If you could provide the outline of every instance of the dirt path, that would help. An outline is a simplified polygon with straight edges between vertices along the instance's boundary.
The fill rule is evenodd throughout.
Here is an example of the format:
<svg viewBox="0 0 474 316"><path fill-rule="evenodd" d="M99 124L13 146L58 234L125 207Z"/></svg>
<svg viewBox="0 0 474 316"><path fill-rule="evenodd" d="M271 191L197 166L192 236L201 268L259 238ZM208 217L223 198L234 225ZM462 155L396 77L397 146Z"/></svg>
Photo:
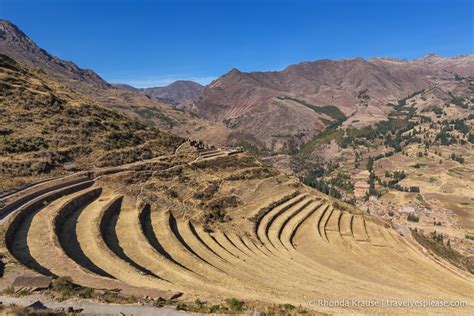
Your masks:
<svg viewBox="0 0 474 316"><path fill-rule="evenodd" d="M55 301L44 295L37 294L24 297L16 297L0 296L0 301L4 306L12 304L25 307L30 305L37 301L41 301L47 308L54 310L66 309L72 306L75 310L80 309L84 310L80 314L91 315L129 315L152 316L156 315L171 316L199 315L201 314L179 311L172 307L162 307L160 308L151 306L131 305L117 305L101 303L86 300L72 299L61 302Z"/></svg>

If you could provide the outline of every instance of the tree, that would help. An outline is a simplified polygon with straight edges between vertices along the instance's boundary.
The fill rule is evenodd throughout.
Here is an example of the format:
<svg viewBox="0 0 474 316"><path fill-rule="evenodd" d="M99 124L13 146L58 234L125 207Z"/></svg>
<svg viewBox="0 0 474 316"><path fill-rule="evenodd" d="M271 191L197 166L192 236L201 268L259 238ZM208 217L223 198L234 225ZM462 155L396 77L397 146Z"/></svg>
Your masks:
<svg viewBox="0 0 474 316"><path fill-rule="evenodd" d="M463 120L459 120L459 119L455 121L454 126L455 129L464 134L468 134L466 133L470 132L470 128L465 124Z"/></svg>
<svg viewBox="0 0 474 316"><path fill-rule="evenodd" d="M474 133L469 133L468 137L468 141L473 144L474 144Z"/></svg>
<svg viewBox="0 0 474 316"><path fill-rule="evenodd" d="M410 192L420 192L420 188L417 186L411 186L409 189Z"/></svg>
<svg viewBox="0 0 474 316"><path fill-rule="evenodd" d="M370 172L372 172L373 168L374 160L372 157L373 156L369 156L367 164L367 170Z"/></svg>
<svg viewBox="0 0 474 316"><path fill-rule="evenodd" d="M410 213L407 217L407 220L413 222L419 222L419 216L414 213Z"/></svg>

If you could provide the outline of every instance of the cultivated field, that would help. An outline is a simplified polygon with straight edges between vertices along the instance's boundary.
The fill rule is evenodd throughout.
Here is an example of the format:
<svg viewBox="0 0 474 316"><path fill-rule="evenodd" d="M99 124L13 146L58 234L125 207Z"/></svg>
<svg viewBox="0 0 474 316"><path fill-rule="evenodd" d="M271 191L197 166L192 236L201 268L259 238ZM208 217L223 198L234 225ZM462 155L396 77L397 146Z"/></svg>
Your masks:
<svg viewBox="0 0 474 316"><path fill-rule="evenodd" d="M124 293L172 298L180 291L182 301L193 301L197 298L217 303L227 298L233 297L249 302L285 303L320 312L387 312L387 307L352 306L334 308L322 305L319 300L357 300L366 302L374 300L472 300L474 291L473 277L440 260L435 260L401 236L383 221L320 194L288 177L268 176L242 178L242 170L256 170L255 166L229 171L228 165L248 163L246 154L207 150L195 155L189 145L183 144L175 155L108 169L98 169L44 182L2 197L5 206L0 210L4 229L3 248L8 259L7 271L29 270L48 276L69 276L76 284L97 289L119 289ZM175 206L184 203L185 190L203 193L202 187L178 190L177 196L172 194L167 198L182 200L168 209L168 202L146 203L142 195L130 195L115 182L119 177L138 176L163 161L176 161L159 171L153 171L153 177L168 175L177 168L221 177L220 187L225 191L226 182L233 181L234 193L241 199L239 204L225 207L225 215L231 219L199 221L199 207L194 211L179 209ZM430 310L448 313L473 313L472 307L456 308L444 307ZM168 184L178 186L176 177L167 177ZM426 313L426 309L415 309L410 312ZM404 313L408 309L400 308L394 311Z"/></svg>

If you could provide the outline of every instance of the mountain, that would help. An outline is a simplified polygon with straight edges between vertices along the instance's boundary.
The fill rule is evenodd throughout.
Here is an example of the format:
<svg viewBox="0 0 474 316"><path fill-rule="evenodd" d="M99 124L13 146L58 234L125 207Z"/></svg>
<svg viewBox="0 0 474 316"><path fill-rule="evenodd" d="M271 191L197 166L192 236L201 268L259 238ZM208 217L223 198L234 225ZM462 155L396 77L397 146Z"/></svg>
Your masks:
<svg viewBox="0 0 474 316"><path fill-rule="evenodd" d="M222 144L227 138L228 131L224 124L213 122L200 118L193 114L178 109L174 106L161 102L132 89L117 88L109 84L93 71L80 68L72 62L65 61L53 56L40 47L14 24L5 20L0 20L0 53L6 55L23 64L29 65L42 70L52 78L65 85L74 92L89 98L92 103L117 111L131 118L138 119L150 126L154 126L184 137L194 136L206 140L211 140Z"/></svg>
<svg viewBox="0 0 474 316"><path fill-rule="evenodd" d="M447 245L442 242L449 226L432 205L426 217L418 212L423 229L411 230L377 218L371 205L370 212L334 199L298 181L296 177L286 175L248 153L235 150L205 149L196 142L189 142L97 105L88 96L77 93L39 69L17 63L8 56L0 54L0 230L0 252L3 266L1 282L3 287L30 276L55 276L54 285L41 293L59 298L85 298L111 303L150 302L157 305L171 299L183 310L212 313L233 311L242 313L243 309L268 311L278 304L278 314L298 314L334 313L334 309L324 309L308 299L318 283L318 299L327 300L354 296L366 302L376 297L410 300L422 285L427 298L436 297L442 288L443 299L468 301L474 298L473 261L453 249L460 238L449 237ZM442 190L470 191L459 184L465 182L468 186L471 167L460 168L446 161L442 168L459 185L445 185ZM374 307L342 307L338 312L371 313ZM447 309L437 306L426 312L458 313L451 306ZM375 163L378 176L390 165ZM422 167L418 167L411 176L418 183ZM441 234L424 232L432 227L443 229ZM418 156L419 144L414 144L412 156ZM393 212L391 218L405 216L400 212ZM436 155L435 164L426 169L439 169ZM331 182L346 187L346 182L338 180ZM465 197L462 209L472 204ZM434 214L443 225L433 224ZM415 99L432 96L431 91L424 96L418 94ZM463 90L470 90L470 84L465 81ZM442 128L434 125L431 134ZM456 230L457 236L468 236ZM377 309L387 314L390 310Z"/></svg>
<svg viewBox="0 0 474 316"><path fill-rule="evenodd" d="M163 101L174 104L184 105L196 99L204 89L204 86L198 83L192 81L182 80L178 80L164 87L160 87L148 88L142 89L143 93L155 99Z"/></svg>
<svg viewBox="0 0 474 316"><path fill-rule="evenodd" d="M189 104L197 98L201 93L204 89L204 86L198 83L192 81L186 80L178 80L168 85L163 87L138 88L125 84L113 84L114 87L124 90L129 91L135 92L139 92L152 98L157 100L182 107L184 107Z"/></svg>
<svg viewBox="0 0 474 316"><path fill-rule="evenodd" d="M386 119L392 108L389 104L420 90L434 86L439 79L453 79L457 76L474 76L474 55L445 58L430 54L422 58L411 61L389 58L326 60L296 64L277 72L253 72L247 73L234 69L211 83L204 90L201 95L193 104L193 110L202 117L219 122L223 122L233 130L234 141L268 148L274 151L288 151L293 147L308 141L315 135L331 124L344 121L344 125L362 127Z"/></svg>
<svg viewBox="0 0 474 316"><path fill-rule="evenodd" d="M5 296L11 296L22 283L52 283L39 292L58 300L86 298L94 302L159 306L172 302L179 310L203 313L240 313L248 311L276 314L393 313L393 306L375 306L374 302L387 301L398 302L439 297L448 302L473 301L474 291L472 171L474 167L474 103L470 56L448 59L430 55L411 62L390 59L327 61L299 64L283 72L246 74L235 69L206 88L194 110L218 122L213 124L137 92L93 81L94 76L79 68L56 73L54 68L65 61L43 60L44 52L22 54L25 44L34 52L32 41L5 42L10 35L3 34L2 48L25 59L21 62L0 53L0 285ZM300 181L246 151L205 147L202 142L176 137L167 131L196 136L201 133L216 141L218 137L251 145L265 142L265 133L282 142L269 142L275 148L282 144L291 152L309 133L304 124L311 123L324 131L304 144L293 157L311 165ZM424 308L425 313L473 314L473 306L432 306ZM371 123L369 115L384 122L360 129L345 127ZM205 95L221 97L206 109ZM413 306L402 305L396 311L413 312ZM349 306L346 298L357 298L355 306ZM16 308L14 313L29 313ZM119 305L103 307L120 309Z"/></svg>
<svg viewBox="0 0 474 316"><path fill-rule="evenodd" d="M127 84L123 84L117 83L116 84L112 84L113 87L124 90L133 92L137 92L141 90L141 89L133 87L133 86Z"/></svg>
<svg viewBox="0 0 474 316"><path fill-rule="evenodd" d="M0 84L2 88L0 95L1 110L0 121L0 191L31 180L62 173L67 169L79 170L96 167L114 166L160 155L173 153L176 147L184 140L100 106L86 96L73 91L41 70L18 63L10 57L0 54Z"/></svg>
<svg viewBox="0 0 474 316"><path fill-rule="evenodd" d="M110 85L93 71L86 69L82 69L72 62L62 60L50 54L46 51L40 48L24 33L15 25L8 21L4 20L0 20L0 52L9 56L20 62L43 69L62 80L66 80L83 81L101 88L106 88Z"/></svg>

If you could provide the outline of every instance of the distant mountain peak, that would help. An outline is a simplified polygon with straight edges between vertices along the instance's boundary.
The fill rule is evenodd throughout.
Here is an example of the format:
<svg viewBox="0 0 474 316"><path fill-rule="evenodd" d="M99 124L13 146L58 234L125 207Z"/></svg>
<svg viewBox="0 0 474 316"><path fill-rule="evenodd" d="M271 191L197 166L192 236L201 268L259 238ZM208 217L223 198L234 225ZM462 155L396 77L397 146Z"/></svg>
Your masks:
<svg viewBox="0 0 474 316"><path fill-rule="evenodd" d="M235 68L233 68L226 74L229 75L240 75L244 73L238 69L234 67Z"/></svg>
<svg viewBox="0 0 474 316"><path fill-rule="evenodd" d="M196 82L189 80L177 80L162 88L171 87L190 87L203 88L204 86Z"/></svg>
<svg viewBox="0 0 474 316"><path fill-rule="evenodd" d="M124 90L134 92L141 90L139 89L127 84L117 83L115 83L111 85L113 86L113 87Z"/></svg>
<svg viewBox="0 0 474 316"><path fill-rule="evenodd" d="M391 57L376 57L367 59L369 61L374 61L379 60L383 61L398 62L408 62L406 61L408 60L399 58Z"/></svg>
<svg viewBox="0 0 474 316"><path fill-rule="evenodd" d="M3 19L0 19L0 31L7 32L9 32L13 34L17 34L20 36L27 38L28 36L17 26L11 22L7 20Z"/></svg>
<svg viewBox="0 0 474 316"><path fill-rule="evenodd" d="M63 81L70 82L72 80L79 82L86 82L101 88L108 88L109 84L98 75L91 70L79 68L77 65L69 61L65 61L50 54L45 50L41 48L17 26L8 20L0 20L0 52L9 56L20 62L36 67L41 68L46 71L51 75Z"/></svg>
<svg viewBox="0 0 474 316"><path fill-rule="evenodd" d="M185 105L191 102L199 96L204 89L204 86L196 82L189 80L177 80L166 86L162 87L152 87L148 88L140 89L140 92L146 95L155 99L176 105Z"/></svg>
<svg viewBox="0 0 474 316"><path fill-rule="evenodd" d="M442 57L434 53L429 53L425 55L421 58L423 59L432 58L440 58Z"/></svg>
<svg viewBox="0 0 474 316"><path fill-rule="evenodd" d="M369 59L355 58L336 60L327 59L297 63L277 72L241 72L235 68L208 85L200 97L193 105L193 110L202 117L227 124L232 127L239 139L279 150L290 146L287 135L293 135L295 141L307 141L326 127L329 119L339 120L328 114L322 114L320 109L324 107L333 107L353 121L371 123L386 117L387 104L393 100L398 100L415 92L434 86L439 78L454 78L454 75L469 76L474 74L474 55L457 59L451 58L444 58L431 54L423 60L403 60L392 58L373 58Z"/></svg>
<svg viewBox="0 0 474 316"><path fill-rule="evenodd" d="M7 20L0 20L0 40L5 41L11 45L15 45L19 48L23 50L27 50L35 52L36 51L46 53L46 52L42 50L17 26L11 22Z"/></svg>
<svg viewBox="0 0 474 316"><path fill-rule="evenodd" d="M28 38L25 33L20 30L16 25L9 21L8 20L0 19L0 32L13 34L17 34L19 36L26 38Z"/></svg>
<svg viewBox="0 0 474 316"><path fill-rule="evenodd" d="M419 61L430 62L444 59L444 58L436 54L432 53L429 53L425 55L418 59Z"/></svg>

